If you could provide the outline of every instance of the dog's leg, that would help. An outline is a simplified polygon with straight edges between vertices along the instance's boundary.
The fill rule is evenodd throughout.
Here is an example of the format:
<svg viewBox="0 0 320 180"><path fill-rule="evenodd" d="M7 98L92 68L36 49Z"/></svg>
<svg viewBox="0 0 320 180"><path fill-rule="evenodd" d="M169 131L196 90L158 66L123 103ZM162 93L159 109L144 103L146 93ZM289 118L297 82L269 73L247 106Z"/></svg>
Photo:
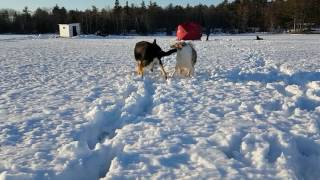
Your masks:
<svg viewBox="0 0 320 180"><path fill-rule="evenodd" d="M157 62L156 58L155 60L154 58L152 62L150 65L151 66L150 71L153 72L155 65Z"/></svg>
<svg viewBox="0 0 320 180"><path fill-rule="evenodd" d="M160 68L162 73L165 77L166 80L167 78L167 74L164 69L162 61L159 59Z"/></svg>
<svg viewBox="0 0 320 180"><path fill-rule="evenodd" d="M160 67L162 72L165 77L166 80L167 78L167 73L166 73L162 64L160 64Z"/></svg>
<svg viewBox="0 0 320 180"><path fill-rule="evenodd" d="M178 68L178 73L181 77L182 73L182 68Z"/></svg>
<svg viewBox="0 0 320 180"><path fill-rule="evenodd" d="M188 71L186 68L182 68L182 73L181 71L182 76L187 77Z"/></svg>
<svg viewBox="0 0 320 180"><path fill-rule="evenodd" d="M176 66L174 70L174 71L171 76L172 78L176 73L178 68Z"/></svg>
<svg viewBox="0 0 320 180"><path fill-rule="evenodd" d="M190 75L193 76L194 76L194 68L193 66L190 72Z"/></svg>
<svg viewBox="0 0 320 180"><path fill-rule="evenodd" d="M143 62L139 60L138 62L137 60L137 72L139 76L140 74L143 78L144 71L142 63Z"/></svg>
<svg viewBox="0 0 320 180"><path fill-rule="evenodd" d="M191 77L191 70L189 68L187 71L187 77Z"/></svg>

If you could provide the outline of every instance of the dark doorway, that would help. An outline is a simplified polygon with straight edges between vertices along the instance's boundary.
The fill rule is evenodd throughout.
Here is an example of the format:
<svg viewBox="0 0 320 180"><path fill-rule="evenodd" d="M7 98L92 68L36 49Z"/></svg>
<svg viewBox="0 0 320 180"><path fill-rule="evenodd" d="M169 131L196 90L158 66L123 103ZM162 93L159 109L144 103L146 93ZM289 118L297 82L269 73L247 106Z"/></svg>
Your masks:
<svg viewBox="0 0 320 180"><path fill-rule="evenodd" d="M73 36L77 36L78 34L77 35L77 30L76 26L73 26Z"/></svg>

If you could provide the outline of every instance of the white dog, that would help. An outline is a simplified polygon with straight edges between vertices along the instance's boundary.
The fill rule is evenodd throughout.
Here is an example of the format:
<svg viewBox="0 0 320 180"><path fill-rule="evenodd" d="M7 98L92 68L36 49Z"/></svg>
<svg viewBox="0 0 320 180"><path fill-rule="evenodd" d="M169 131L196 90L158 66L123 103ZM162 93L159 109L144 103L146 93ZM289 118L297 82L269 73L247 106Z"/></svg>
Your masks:
<svg viewBox="0 0 320 180"><path fill-rule="evenodd" d="M175 68L174 73L171 75L174 76L176 72L177 73L184 76L189 77L193 75L194 75L194 66L197 60L197 53L192 44L189 42L179 41L181 42L177 42L170 47L173 48L177 49L176 65Z"/></svg>

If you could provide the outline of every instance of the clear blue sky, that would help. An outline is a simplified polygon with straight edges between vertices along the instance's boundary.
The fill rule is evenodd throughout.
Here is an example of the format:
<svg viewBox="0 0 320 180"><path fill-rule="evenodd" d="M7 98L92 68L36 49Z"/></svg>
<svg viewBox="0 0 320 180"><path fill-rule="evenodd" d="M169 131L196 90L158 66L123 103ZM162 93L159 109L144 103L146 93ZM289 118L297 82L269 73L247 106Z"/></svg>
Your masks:
<svg viewBox="0 0 320 180"><path fill-rule="evenodd" d="M81 10L89 8L93 5L100 9L103 8L110 6L108 7L113 7L114 3L115 0L0 0L0 9L5 8L9 8L22 11L21 10L27 5L30 10L34 10L39 7L45 7L50 8L58 4L58 6L62 7L62 6L69 10L72 9L77 9ZM157 2L158 5L165 6L171 3L175 5L180 5L184 6L189 3L191 5L196 5L200 3L209 5L213 4L217 4L223 1L221 0L154 0L151 2ZM129 4L141 4L142 0L128 0ZM122 6L125 4L126 0L119 0ZM145 0L145 3L148 4L150 0Z"/></svg>

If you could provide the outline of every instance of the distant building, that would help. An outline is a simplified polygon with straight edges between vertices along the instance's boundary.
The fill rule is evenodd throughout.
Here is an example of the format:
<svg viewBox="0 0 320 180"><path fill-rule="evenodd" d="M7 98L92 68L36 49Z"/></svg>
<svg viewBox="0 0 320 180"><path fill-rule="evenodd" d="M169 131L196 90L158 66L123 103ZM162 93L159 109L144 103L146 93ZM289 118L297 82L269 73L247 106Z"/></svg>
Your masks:
<svg viewBox="0 0 320 180"><path fill-rule="evenodd" d="M74 23L70 24L59 24L59 27L60 37L71 37L76 36L80 34L80 23Z"/></svg>

